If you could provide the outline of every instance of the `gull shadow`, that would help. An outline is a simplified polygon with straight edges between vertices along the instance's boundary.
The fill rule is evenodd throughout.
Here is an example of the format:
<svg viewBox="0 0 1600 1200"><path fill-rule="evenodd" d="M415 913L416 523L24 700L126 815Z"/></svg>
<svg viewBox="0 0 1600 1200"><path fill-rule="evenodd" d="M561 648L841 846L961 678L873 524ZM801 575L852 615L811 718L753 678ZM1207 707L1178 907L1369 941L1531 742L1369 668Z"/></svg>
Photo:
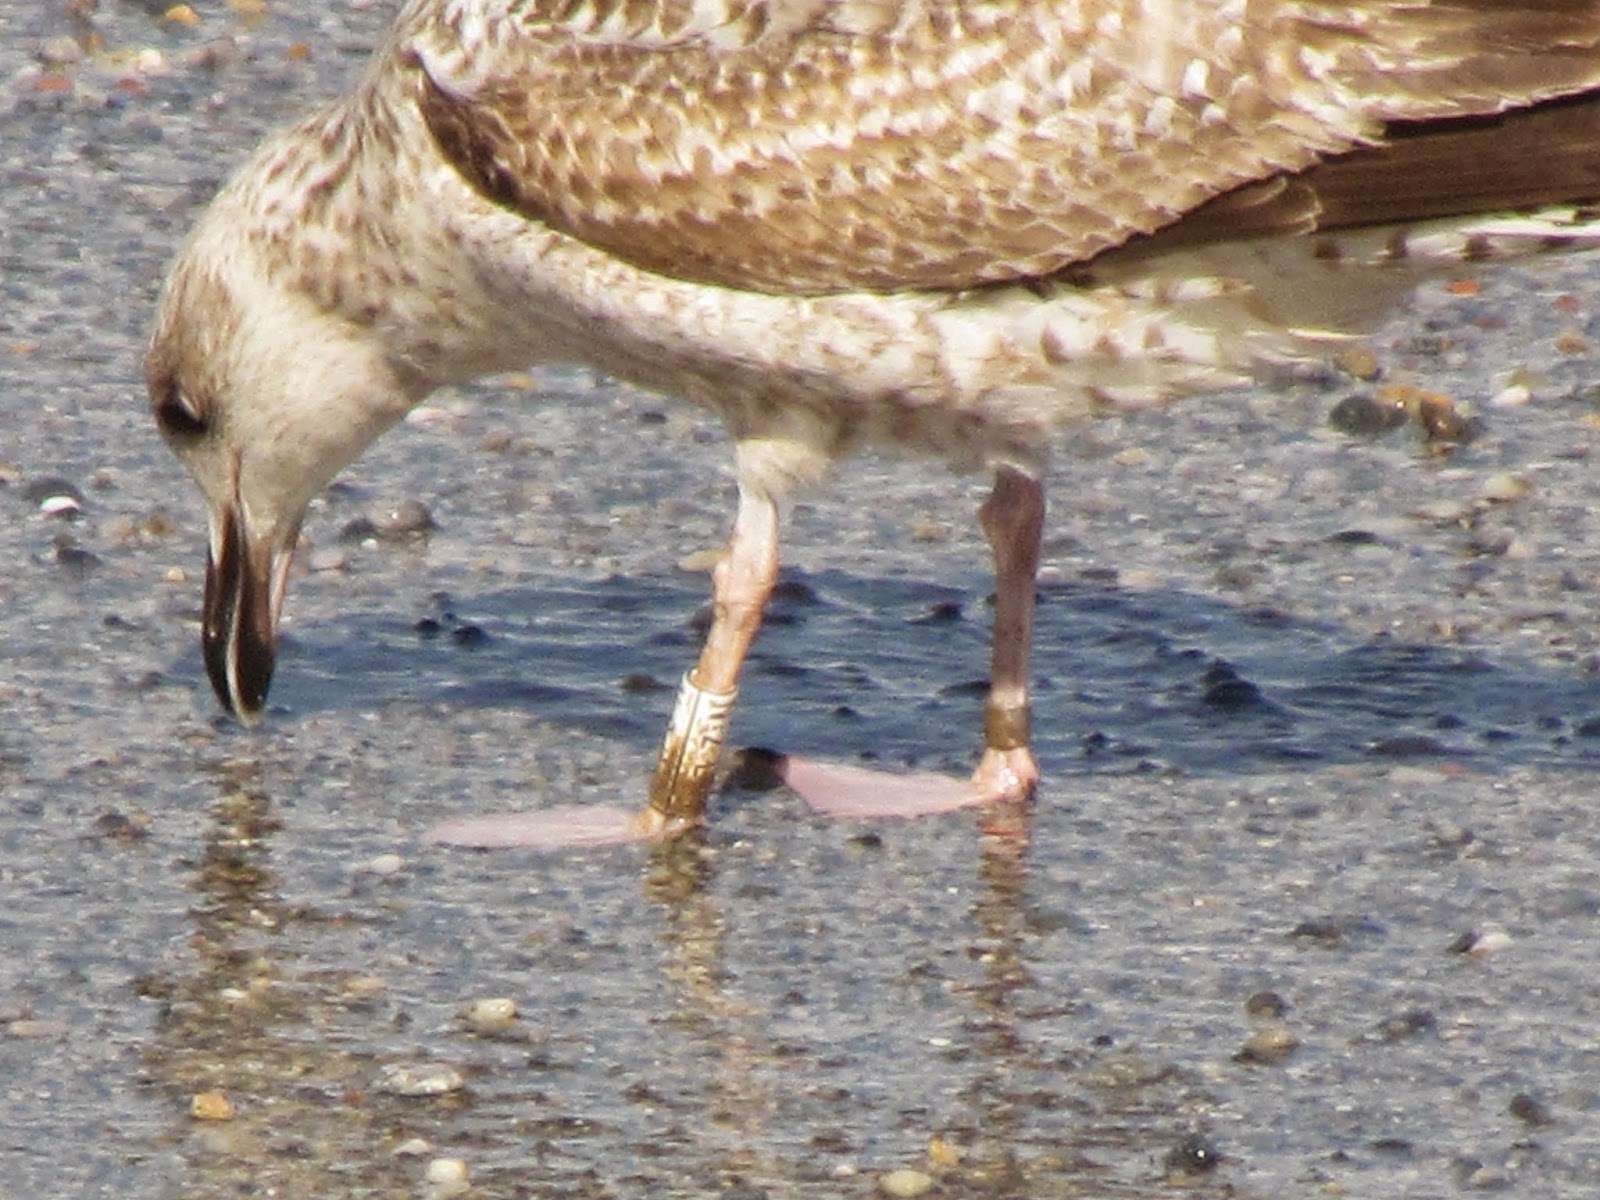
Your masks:
<svg viewBox="0 0 1600 1200"><path fill-rule="evenodd" d="M1478 770L1525 763L1586 768L1600 759L1600 681L1586 674L1450 646L1355 638L1345 629L1175 590L1128 590L1090 577L1042 587L1036 641L1036 741L1047 774L1159 771L1212 774L1373 759L1470 760ZM543 722L617 739L644 752L653 750L669 711L676 682L695 654L707 599L699 576L619 577L579 585L564 579L350 613L333 621L304 618L282 650L274 700L281 718L394 703L521 710ZM989 640L989 598L976 574L970 587L831 571L814 574L787 571L747 670L731 740L817 756L965 772L979 747Z"/></svg>

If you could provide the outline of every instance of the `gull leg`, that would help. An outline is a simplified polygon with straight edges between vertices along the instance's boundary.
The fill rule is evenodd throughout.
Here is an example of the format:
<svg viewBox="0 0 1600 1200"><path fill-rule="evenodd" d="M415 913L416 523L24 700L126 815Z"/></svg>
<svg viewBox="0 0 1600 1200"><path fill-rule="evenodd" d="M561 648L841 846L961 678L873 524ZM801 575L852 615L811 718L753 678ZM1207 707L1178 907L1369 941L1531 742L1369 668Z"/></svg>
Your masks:
<svg viewBox="0 0 1600 1200"><path fill-rule="evenodd" d="M778 520L776 503L764 490L741 481L737 514L727 554L713 571L713 618L698 663L683 679L651 787L649 805L640 820L649 833L669 832L701 821L735 701L739 675L748 652L760 628L765 608L776 582L778 570Z"/></svg>
<svg viewBox="0 0 1600 1200"><path fill-rule="evenodd" d="M985 714L985 749L973 781L985 798L993 800L1024 800L1032 794L1040 774L1030 746L1030 676L1037 575L1045 509L1043 489L1037 480L1015 468L1004 466L997 469L993 491L980 511L980 519L991 546L996 570L996 600L992 638L990 691Z"/></svg>
<svg viewBox="0 0 1600 1200"><path fill-rule="evenodd" d="M713 622L698 662L684 678L644 812L636 815L612 808L561 809L456 822L432 831L431 840L474 846L570 846L667 837L702 820L735 699L739 675L777 578L777 507L768 494L743 483L729 552L713 573ZM839 817L914 816L945 812L982 803L1027 800L1040 778L1029 737L1029 684L1036 580L1044 513L1043 489L1034 478L1015 468L1001 467L979 516L994 554L997 582L989 696L985 717L985 753L969 781L929 773L899 774L778 755L774 768L777 776L820 812Z"/></svg>
<svg viewBox="0 0 1600 1200"><path fill-rule="evenodd" d="M994 555L997 585L991 668L991 686L985 717L985 750L973 778L964 780L930 773L894 774L855 766L815 762L792 756L781 756L774 766L778 776L816 810L834 817L899 817L937 814L988 802L1027 800L1040 776L1029 745L1029 685L1036 579L1044 517L1043 489L1035 479L1018 469L998 467L993 490L979 514Z"/></svg>
<svg viewBox="0 0 1600 1200"><path fill-rule="evenodd" d="M713 621L697 665L684 677L651 788L649 804L642 813L614 806L564 806L522 813L493 814L452 821L429 830L425 838L430 842L478 848L529 846L547 849L605 845L669 837L701 821L734 703L740 669L759 629L778 571L777 506L765 491L742 481L738 510L728 552L713 572Z"/></svg>

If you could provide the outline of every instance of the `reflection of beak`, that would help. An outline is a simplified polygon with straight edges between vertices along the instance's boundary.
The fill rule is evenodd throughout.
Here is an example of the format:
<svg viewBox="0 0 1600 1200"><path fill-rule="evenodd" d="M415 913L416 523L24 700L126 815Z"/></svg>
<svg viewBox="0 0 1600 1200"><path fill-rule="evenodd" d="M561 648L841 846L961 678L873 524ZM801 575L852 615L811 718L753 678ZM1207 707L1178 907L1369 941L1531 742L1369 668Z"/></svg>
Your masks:
<svg viewBox="0 0 1600 1200"><path fill-rule="evenodd" d="M204 660L215 693L223 707L247 724L253 722L265 704L275 663L276 628L298 531L293 529L285 539L270 530L264 535L251 535L241 507L235 504L218 509L213 518L203 606L202 643Z"/></svg>

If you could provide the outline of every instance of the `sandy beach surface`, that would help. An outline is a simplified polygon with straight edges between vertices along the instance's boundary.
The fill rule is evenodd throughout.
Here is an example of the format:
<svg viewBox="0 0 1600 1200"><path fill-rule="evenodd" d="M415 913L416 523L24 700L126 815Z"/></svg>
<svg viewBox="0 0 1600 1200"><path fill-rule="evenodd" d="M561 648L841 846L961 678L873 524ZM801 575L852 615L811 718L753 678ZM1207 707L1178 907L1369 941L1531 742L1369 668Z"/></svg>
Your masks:
<svg viewBox="0 0 1600 1200"><path fill-rule="evenodd" d="M139 361L161 273L200 205L263 134L349 83L394 10L390 3L60 4L0 0L0 1078L0 1197L568 1197L1297 1197L1592 1196L1600 1173L1600 538L1594 457L1600 438L1600 257L1541 260L1422 291L1340 368L1075 431L1054 467L1038 647L1041 795L1024 820L976 812L904 823L822 822L785 791L724 790L705 834L665 847L551 855L449 851L420 840L429 825L476 812L574 802L640 802L677 677L692 657L707 580L692 566L723 539L733 500L727 441L699 411L566 367L437 395L317 502L292 589L270 719L249 732L220 716L201 671L197 627L205 536L202 506L147 418ZM786 526L785 585L744 687L733 741L827 758L965 772L977 753L987 644L988 557L973 516L983 484L921 465L864 459L795 505ZM1482 425L1477 440L1445 453L1413 423L1358 437L1329 423L1342 400L1436 392Z"/></svg>

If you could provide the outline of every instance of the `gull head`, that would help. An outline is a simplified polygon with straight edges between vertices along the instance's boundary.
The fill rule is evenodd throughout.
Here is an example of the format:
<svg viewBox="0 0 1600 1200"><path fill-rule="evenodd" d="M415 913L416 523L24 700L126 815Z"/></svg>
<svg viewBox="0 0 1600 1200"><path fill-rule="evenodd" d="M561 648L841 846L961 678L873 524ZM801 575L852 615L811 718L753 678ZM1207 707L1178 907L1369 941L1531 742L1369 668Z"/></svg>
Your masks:
<svg viewBox="0 0 1600 1200"><path fill-rule="evenodd" d="M273 256L276 244L253 237L246 215L222 197L181 250L166 282L145 367L152 414L163 437L194 478L209 509L209 547L203 605L202 648L209 679L222 706L248 724L264 707L274 667L277 629L292 561L306 507L336 474L408 409L425 391L410 372L386 353L376 322L353 320L323 303Z"/></svg>

